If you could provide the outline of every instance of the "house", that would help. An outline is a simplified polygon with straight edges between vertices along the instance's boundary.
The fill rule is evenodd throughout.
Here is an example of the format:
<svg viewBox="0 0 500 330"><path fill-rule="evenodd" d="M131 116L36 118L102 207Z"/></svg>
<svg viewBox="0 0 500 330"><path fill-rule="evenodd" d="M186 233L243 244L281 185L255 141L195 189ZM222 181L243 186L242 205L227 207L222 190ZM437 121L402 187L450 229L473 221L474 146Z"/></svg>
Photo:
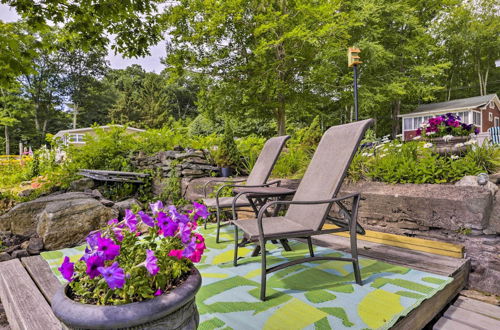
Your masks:
<svg viewBox="0 0 500 330"><path fill-rule="evenodd" d="M77 145L81 145L85 144L84 137L86 134L91 135L95 135L94 127L87 127L85 128L62 130L56 133L54 137L56 139L61 139L63 144L66 145L70 144ZM126 127L126 131L131 134L139 132L143 132L146 130L130 127ZM97 127L101 129L108 130L113 127L125 127L122 125L108 125L104 126Z"/></svg>
<svg viewBox="0 0 500 330"><path fill-rule="evenodd" d="M487 132L490 127L500 127L500 100L496 94L489 94L489 95L458 99L445 102L426 104L419 105L415 111L411 113L399 115L402 120L402 132L404 140L409 140L416 136L416 131L420 126L424 122L430 118L449 113L457 114L460 117L462 122L469 124L473 124L478 127L481 133Z"/></svg>

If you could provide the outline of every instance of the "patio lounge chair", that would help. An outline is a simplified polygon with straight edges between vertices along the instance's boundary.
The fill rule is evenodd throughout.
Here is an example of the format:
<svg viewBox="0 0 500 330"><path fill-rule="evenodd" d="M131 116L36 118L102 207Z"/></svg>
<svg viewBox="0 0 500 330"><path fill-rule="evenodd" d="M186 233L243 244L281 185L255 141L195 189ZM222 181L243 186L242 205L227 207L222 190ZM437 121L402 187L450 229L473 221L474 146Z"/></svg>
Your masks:
<svg viewBox="0 0 500 330"><path fill-rule="evenodd" d="M238 254L238 229L243 230L246 240L259 243L261 251L261 286L260 299L264 301L266 297L266 274L301 263L322 260L335 260L352 262L354 269L356 283L362 285L357 252L356 230L357 216L360 194L356 193L340 197L337 196L352 159L367 128L372 124L374 120L371 119L329 128L324 134L292 200L288 201L270 201L260 209L257 219L243 220L234 220L235 230L234 266L237 266ZM299 238L307 239L310 257L292 261L266 268L266 256L265 245L268 240ZM351 258L341 258L320 256L314 257L311 236L331 233L345 231L350 231ZM326 218L334 202L347 212L349 226L334 229L322 230ZM290 205L284 216L264 217L267 207L281 205ZM352 206L350 212L341 202L352 200Z"/></svg>
<svg viewBox="0 0 500 330"><path fill-rule="evenodd" d="M216 190L215 198L207 198L203 199L204 204L208 207L216 209L217 230L216 237L216 242L219 243L220 225L221 211L224 209L232 209L234 197L220 197L222 190L227 187L240 188L251 188L268 187L274 185L279 186L280 182L279 179L268 183L267 181L278 158L286 142L291 136L281 136L272 138L266 141L256 162L246 180L233 180L229 182L218 179L211 180L206 183L204 187L204 192L205 198L207 185L214 182L226 182ZM251 205L247 198L243 197L238 199L235 204L236 208L247 207ZM246 184L236 185L235 183L246 181ZM206 229L206 221L205 226Z"/></svg>

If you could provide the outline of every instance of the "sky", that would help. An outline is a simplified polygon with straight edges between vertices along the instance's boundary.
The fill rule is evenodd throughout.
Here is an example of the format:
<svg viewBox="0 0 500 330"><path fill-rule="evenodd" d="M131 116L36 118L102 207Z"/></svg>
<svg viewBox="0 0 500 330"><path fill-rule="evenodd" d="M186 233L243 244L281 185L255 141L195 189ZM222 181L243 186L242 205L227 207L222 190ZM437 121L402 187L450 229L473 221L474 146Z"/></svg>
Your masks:
<svg viewBox="0 0 500 330"><path fill-rule="evenodd" d="M124 58L119 54L115 55L113 51L110 50L106 59L110 62L111 69L123 69L133 64L139 64L147 71L152 71L158 73L165 67L160 62L161 58L166 56L165 45L166 47L166 42L164 41L159 44L150 48L151 55L147 57L134 59L136 58L128 59ZM14 9L5 4L0 4L0 20L7 22L12 22L18 20L19 17Z"/></svg>

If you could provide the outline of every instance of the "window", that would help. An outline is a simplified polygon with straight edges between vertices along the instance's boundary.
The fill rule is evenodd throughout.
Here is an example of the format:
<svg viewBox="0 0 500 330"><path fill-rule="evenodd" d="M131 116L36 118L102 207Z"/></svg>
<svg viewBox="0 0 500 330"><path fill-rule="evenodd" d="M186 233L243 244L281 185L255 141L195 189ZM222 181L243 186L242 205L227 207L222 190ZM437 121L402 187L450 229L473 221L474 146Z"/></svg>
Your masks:
<svg viewBox="0 0 500 330"><path fill-rule="evenodd" d="M499 117L495 117L494 120L494 126L496 127L500 127L500 119Z"/></svg>
<svg viewBox="0 0 500 330"><path fill-rule="evenodd" d="M470 123L469 116L469 112L459 112L455 114L459 117L461 122L469 124Z"/></svg>
<svg viewBox="0 0 500 330"><path fill-rule="evenodd" d="M423 118L424 122L428 122L429 119L434 117L430 116L424 116L424 120Z"/></svg>
<svg viewBox="0 0 500 330"><path fill-rule="evenodd" d="M489 111L488 116L490 122L493 121L493 114L494 113L490 112Z"/></svg>
<svg viewBox="0 0 500 330"><path fill-rule="evenodd" d="M474 110L473 115L473 124L477 126L481 126L482 125L481 122L481 113L479 112L475 112Z"/></svg>
<svg viewBox="0 0 500 330"><path fill-rule="evenodd" d="M83 143L84 141L84 135L82 134L71 134L69 137L69 142L74 143Z"/></svg>
<svg viewBox="0 0 500 330"><path fill-rule="evenodd" d="M404 121L403 130L407 131L408 130L412 130L413 128L413 119L411 118L404 118Z"/></svg>
<svg viewBox="0 0 500 330"><path fill-rule="evenodd" d="M414 117L413 120L413 129L418 129L422 123L423 119L422 117Z"/></svg>

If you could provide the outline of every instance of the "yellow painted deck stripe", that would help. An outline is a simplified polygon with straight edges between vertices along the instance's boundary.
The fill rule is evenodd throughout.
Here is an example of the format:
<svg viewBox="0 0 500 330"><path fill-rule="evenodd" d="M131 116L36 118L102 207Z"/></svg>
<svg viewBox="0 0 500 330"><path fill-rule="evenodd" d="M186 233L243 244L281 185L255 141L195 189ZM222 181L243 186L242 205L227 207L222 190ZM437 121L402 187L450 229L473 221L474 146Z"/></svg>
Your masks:
<svg viewBox="0 0 500 330"><path fill-rule="evenodd" d="M371 242L383 244L391 246L406 248L408 249L458 258L463 258L463 246L449 243L429 240L398 235L366 230L366 235L357 235L358 239ZM326 229L331 229L338 228L337 226L330 224L325 224L323 228ZM349 237L348 232L343 232L339 233L334 233L334 235L345 237Z"/></svg>

